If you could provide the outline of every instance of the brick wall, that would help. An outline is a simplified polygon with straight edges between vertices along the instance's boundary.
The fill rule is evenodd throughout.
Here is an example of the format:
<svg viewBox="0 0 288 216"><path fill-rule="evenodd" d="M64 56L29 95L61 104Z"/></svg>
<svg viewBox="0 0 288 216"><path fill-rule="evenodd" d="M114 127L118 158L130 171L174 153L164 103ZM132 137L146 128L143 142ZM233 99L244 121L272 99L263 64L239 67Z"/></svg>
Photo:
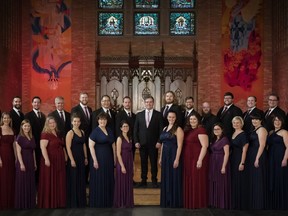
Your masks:
<svg viewBox="0 0 288 216"><path fill-rule="evenodd" d="M161 23L161 37L134 37L131 28L133 21L128 19L125 26L125 35L120 37L97 37L97 5L95 0L73 0L71 12L72 18L72 94L71 98L73 107L78 103L79 95L80 90L88 92L90 100L89 103L92 108L96 108L96 90L95 51L98 40L99 42L102 56L128 56L129 44L131 41L133 55L159 55L161 51L161 44L164 43L165 53L166 56L192 56L194 39L197 43L199 65L198 80L198 99L197 104L199 109L203 101L210 101L214 113L222 104L222 96L220 91L221 69L221 28L222 2L213 0L197 0L197 35L194 37L171 37L168 33L168 23L165 23L165 19L160 19ZM268 0L263 0L263 5L264 9L263 14L264 24L263 55L264 81L263 98L272 90L272 52L271 13L270 7L272 3ZM22 96L30 100L29 89L29 74L24 73L30 65L30 45L29 24L29 1L23 5L23 42L22 46L23 50L22 62L23 86ZM160 1L164 10L161 16L167 16L168 1ZM132 17L129 10L133 5L125 4L125 13L126 17ZM31 105L30 101L25 100L24 107L29 110ZM245 103L241 103L241 108L245 108ZM259 104L262 106L267 104Z"/></svg>

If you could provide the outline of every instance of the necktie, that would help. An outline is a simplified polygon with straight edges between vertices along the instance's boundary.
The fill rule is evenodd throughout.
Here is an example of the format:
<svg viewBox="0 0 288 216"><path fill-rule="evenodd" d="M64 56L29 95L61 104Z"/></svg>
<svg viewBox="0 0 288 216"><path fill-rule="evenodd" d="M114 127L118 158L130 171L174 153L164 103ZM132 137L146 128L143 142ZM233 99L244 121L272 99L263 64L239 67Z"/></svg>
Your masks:
<svg viewBox="0 0 288 216"><path fill-rule="evenodd" d="M185 117L186 119L189 115L189 111L186 111Z"/></svg>
<svg viewBox="0 0 288 216"><path fill-rule="evenodd" d="M17 113L19 117L21 117L21 113L20 110L16 110L18 111L15 113Z"/></svg>
<svg viewBox="0 0 288 216"><path fill-rule="evenodd" d="M147 128L148 128L150 121L150 112L148 109L146 117L146 124Z"/></svg>
<svg viewBox="0 0 288 216"><path fill-rule="evenodd" d="M251 111L252 110L248 109L244 117L245 120L247 117L248 115L249 117L249 115Z"/></svg>
<svg viewBox="0 0 288 216"><path fill-rule="evenodd" d="M60 116L63 122L65 121L64 118L63 111L60 111Z"/></svg>
<svg viewBox="0 0 288 216"><path fill-rule="evenodd" d="M167 114L169 110L169 106L166 106L163 113L163 117L167 117Z"/></svg>
<svg viewBox="0 0 288 216"><path fill-rule="evenodd" d="M271 109L269 109L266 114L265 117L266 118L268 118L271 112Z"/></svg>
<svg viewBox="0 0 288 216"><path fill-rule="evenodd" d="M89 108L85 107L85 114L87 119L89 120L89 116L88 109Z"/></svg>
<svg viewBox="0 0 288 216"><path fill-rule="evenodd" d="M108 108L106 112L107 113L110 118L111 118L111 114Z"/></svg>
<svg viewBox="0 0 288 216"><path fill-rule="evenodd" d="M41 118L41 114L40 111L37 111L37 114L38 118Z"/></svg>
<svg viewBox="0 0 288 216"><path fill-rule="evenodd" d="M127 113L128 117L131 117L131 113L129 112Z"/></svg>
<svg viewBox="0 0 288 216"><path fill-rule="evenodd" d="M220 119L222 119L222 118L226 112L228 108L229 107L225 106L222 111L221 114Z"/></svg>

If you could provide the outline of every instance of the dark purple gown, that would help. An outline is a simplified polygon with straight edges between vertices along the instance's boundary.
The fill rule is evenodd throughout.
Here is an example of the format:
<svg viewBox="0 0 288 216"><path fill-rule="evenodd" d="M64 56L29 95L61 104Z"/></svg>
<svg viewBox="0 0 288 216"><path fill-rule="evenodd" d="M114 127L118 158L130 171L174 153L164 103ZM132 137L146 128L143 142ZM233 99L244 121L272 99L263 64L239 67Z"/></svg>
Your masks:
<svg viewBox="0 0 288 216"><path fill-rule="evenodd" d="M14 208L15 184L15 158L13 146L14 139L14 135L2 135L2 131L0 127L0 154L2 162L2 167L0 167L0 210L5 209L9 209Z"/></svg>
<svg viewBox="0 0 288 216"><path fill-rule="evenodd" d="M25 171L21 171L20 169L20 165L19 161L17 161L16 166L16 170L15 191L15 208L20 209L27 209L34 208L36 205L36 192L35 173L34 158L33 154L35 147L36 149L36 144L34 138L30 140L26 137L18 135L17 139L17 143L20 145L21 149L21 153L23 162L25 166Z"/></svg>
<svg viewBox="0 0 288 216"><path fill-rule="evenodd" d="M227 137L224 137L219 140L216 140L215 142L211 144L210 149L211 150L209 166L209 206L219 208L225 209L229 209L231 205L231 195L230 174L230 165L229 160L226 166L226 173L222 175L221 171L224 157L224 146L228 144L229 146L229 141Z"/></svg>
<svg viewBox="0 0 288 216"><path fill-rule="evenodd" d="M129 143L126 139L122 138L121 152L122 160L126 169L126 174L121 173L121 167L118 161L117 160L116 169L115 187L114 200L114 207L119 208L130 208L134 207L133 186L133 160L132 143L130 140Z"/></svg>

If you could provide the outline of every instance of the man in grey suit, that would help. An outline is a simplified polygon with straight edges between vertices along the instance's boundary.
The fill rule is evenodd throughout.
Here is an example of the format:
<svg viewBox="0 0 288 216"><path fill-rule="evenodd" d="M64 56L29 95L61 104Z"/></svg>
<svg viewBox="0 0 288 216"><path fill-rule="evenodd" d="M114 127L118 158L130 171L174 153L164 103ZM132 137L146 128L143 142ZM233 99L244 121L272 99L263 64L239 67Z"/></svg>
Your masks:
<svg viewBox="0 0 288 216"><path fill-rule="evenodd" d="M163 128L163 122L161 113L153 109L154 105L154 97L150 96L145 99L145 110L140 112L136 114L136 118L134 126L134 137L135 147L139 149L140 153L141 165L141 178L142 180L138 187L147 187L148 160L148 156L151 164L152 184L153 187L158 187L157 180L157 175L158 169L157 165L158 155L158 150L161 146L159 139L161 133Z"/></svg>

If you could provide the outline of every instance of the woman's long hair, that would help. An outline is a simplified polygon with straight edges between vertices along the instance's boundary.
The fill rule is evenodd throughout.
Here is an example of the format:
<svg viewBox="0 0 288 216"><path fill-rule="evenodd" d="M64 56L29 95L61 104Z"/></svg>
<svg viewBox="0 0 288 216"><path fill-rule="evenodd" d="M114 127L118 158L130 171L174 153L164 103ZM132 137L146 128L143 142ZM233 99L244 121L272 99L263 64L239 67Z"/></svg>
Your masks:
<svg viewBox="0 0 288 216"><path fill-rule="evenodd" d="M278 119L281 123L281 128L282 130L285 126L285 119L280 115L276 114L273 118L272 120L274 131L275 129L274 122L276 119L277 117Z"/></svg>
<svg viewBox="0 0 288 216"><path fill-rule="evenodd" d="M176 117L175 121L171 129L168 131L166 132L169 132L171 137L175 135L175 131L176 132L178 127L177 120L177 113L173 111L168 111L167 118L169 115L169 113L174 113Z"/></svg>
<svg viewBox="0 0 288 216"><path fill-rule="evenodd" d="M12 129L12 121L10 113L6 112L3 112L1 116L0 126L4 125L3 119L5 115L9 116L10 118L9 128L10 126Z"/></svg>
<svg viewBox="0 0 288 216"><path fill-rule="evenodd" d="M54 117L52 116L48 116L46 119L44 127L42 131L44 133L52 133L51 129L49 127L49 122L50 120L54 120L56 125L56 126L55 130L58 135L59 129L58 131L57 123Z"/></svg>
<svg viewBox="0 0 288 216"><path fill-rule="evenodd" d="M123 125L126 124L129 126L129 130L127 134L129 140L131 140L132 136L130 130L131 132L130 127L130 126L128 122L129 121L123 120L120 122L120 127L121 129ZM119 136L122 140L125 139L123 135L122 130Z"/></svg>
<svg viewBox="0 0 288 216"><path fill-rule="evenodd" d="M33 137L32 132L32 127L30 121L27 119L25 119L21 122L19 134L21 136L26 137L26 136L22 127L23 127L24 124L29 124L30 125L30 129L28 133L28 137L31 139Z"/></svg>
<svg viewBox="0 0 288 216"><path fill-rule="evenodd" d="M186 125L185 123L184 131L187 131L192 129L191 125L190 124L190 120L191 116L195 116L198 121L197 129L199 127L201 127L201 118L200 114L199 114L195 112L196 113L192 113L189 117L190 118L186 120Z"/></svg>
<svg viewBox="0 0 288 216"><path fill-rule="evenodd" d="M215 135L213 131L215 126L217 126L221 128L222 132L221 137L220 135L220 139L224 137L225 136L224 131L224 127L222 123L218 122L214 124L212 128L212 132L211 141L213 143L217 140L217 136Z"/></svg>

